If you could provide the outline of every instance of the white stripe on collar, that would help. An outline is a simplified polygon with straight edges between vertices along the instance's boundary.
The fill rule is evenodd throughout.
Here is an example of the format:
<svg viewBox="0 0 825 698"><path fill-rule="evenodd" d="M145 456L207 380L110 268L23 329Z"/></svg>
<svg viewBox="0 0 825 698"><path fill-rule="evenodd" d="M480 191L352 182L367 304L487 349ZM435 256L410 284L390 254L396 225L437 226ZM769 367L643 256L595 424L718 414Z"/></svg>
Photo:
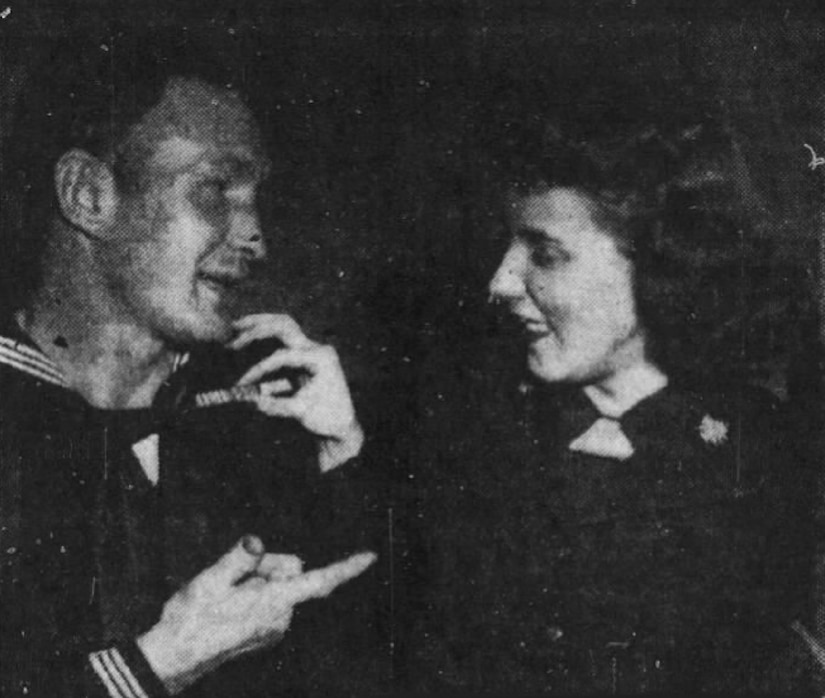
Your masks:
<svg viewBox="0 0 825 698"><path fill-rule="evenodd" d="M29 374L40 380L65 388L69 387L64 375L58 366L52 361L40 350L21 341L6 337L0 336L0 364L4 364ZM177 353L173 365L173 373L183 367L189 360L189 353Z"/></svg>
<svg viewBox="0 0 825 698"><path fill-rule="evenodd" d="M50 383L65 388L69 386L59 368L41 351L20 341L0 336L0 364L4 364L29 374L42 381Z"/></svg>

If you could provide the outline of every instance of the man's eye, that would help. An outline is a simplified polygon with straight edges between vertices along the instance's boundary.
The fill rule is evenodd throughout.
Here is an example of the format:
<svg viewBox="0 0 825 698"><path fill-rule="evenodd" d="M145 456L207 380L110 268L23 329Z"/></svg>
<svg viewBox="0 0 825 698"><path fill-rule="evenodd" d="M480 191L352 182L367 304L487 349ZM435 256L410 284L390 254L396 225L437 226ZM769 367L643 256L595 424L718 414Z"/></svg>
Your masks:
<svg viewBox="0 0 825 698"><path fill-rule="evenodd" d="M215 179L201 182L197 187L195 191L195 202L202 205L211 206L221 205L225 203L225 196L228 184L225 180Z"/></svg>

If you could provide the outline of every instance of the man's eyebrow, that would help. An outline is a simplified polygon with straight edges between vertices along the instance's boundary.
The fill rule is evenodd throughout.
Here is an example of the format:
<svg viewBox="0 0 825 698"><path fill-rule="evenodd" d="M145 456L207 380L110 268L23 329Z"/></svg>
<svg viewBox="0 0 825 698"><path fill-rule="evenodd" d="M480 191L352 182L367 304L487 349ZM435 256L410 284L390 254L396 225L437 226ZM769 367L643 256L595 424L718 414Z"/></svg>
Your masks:
<svg viewBox="0 0 825 698"><path fill-rule="evenodd" d="M261 181L267 178L271 169L271 165L268 160L262 159L253 159L231 155L227 155L209 162L206 168L211 171L216 171L225 176L241 180L257 180Z"/></svg>
<svg viewBox="0 0 825 698"><path fill-rule="evenodd" d="M532 245L548 245L555 246L562 249L565 247L562 241L550 235L543 229L529 226L519 226L513 232L514 236Z"/></svg>

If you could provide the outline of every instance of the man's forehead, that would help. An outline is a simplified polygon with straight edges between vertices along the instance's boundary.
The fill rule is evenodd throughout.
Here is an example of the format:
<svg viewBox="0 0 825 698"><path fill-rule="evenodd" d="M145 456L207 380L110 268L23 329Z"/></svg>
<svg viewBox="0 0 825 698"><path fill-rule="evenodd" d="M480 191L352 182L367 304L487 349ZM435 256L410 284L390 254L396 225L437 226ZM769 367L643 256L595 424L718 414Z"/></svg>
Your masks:
<svg viewBox="0 0 825 698"><path fill-rule="evenodd" d="M270 161L259 152L253 151L248 146L220 147L209 141L195 140L178 136L174 136L157 143L153 149L152 154L146 162L152 169L173 173L187 170L198 171L236 180L259 181L267 177L270 169Z"/></svg>
<svg viewBox="0 0 825 698"><path fill-rule="evenodd" d="M182 156L188 149L181 145L188 142L192 151L198 145L222 153L228 164L234 160L239 167L244 160L257 159L259 169L266 169L266 163L261 154L263 150L261 135L257 123L248 108L235 92L192 78L174 77L168 82L162 100L145 114L142 120L134 126L124 145L126 150L133 148L162 155L157 149L159 145L173 143Z"/></svg>

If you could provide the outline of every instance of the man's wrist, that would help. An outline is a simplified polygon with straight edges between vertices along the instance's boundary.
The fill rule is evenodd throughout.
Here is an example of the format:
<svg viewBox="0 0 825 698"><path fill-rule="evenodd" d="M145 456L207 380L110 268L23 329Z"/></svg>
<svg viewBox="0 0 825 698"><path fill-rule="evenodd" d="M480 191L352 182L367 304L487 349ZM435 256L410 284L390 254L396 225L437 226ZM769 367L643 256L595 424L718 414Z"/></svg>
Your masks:
<svg viewBox="0 0 825 698"><path fill-rule="evenodd" d="M355 420L342 436L328 437L321 440L319 444L319 465L322 473L327 472L354 458L361 452L365 438L363 430L359 422Z"/></svg>
<svg viewBox="0 0 825 698"><path fill-rule="evenodd" d="M158 625L136 639L135 648L143 657L146 665L164 688L168 695L174 695L180 692L196 681L199 676L196 672L188 667L187 658L172 649L173 644Z"/></svg>

